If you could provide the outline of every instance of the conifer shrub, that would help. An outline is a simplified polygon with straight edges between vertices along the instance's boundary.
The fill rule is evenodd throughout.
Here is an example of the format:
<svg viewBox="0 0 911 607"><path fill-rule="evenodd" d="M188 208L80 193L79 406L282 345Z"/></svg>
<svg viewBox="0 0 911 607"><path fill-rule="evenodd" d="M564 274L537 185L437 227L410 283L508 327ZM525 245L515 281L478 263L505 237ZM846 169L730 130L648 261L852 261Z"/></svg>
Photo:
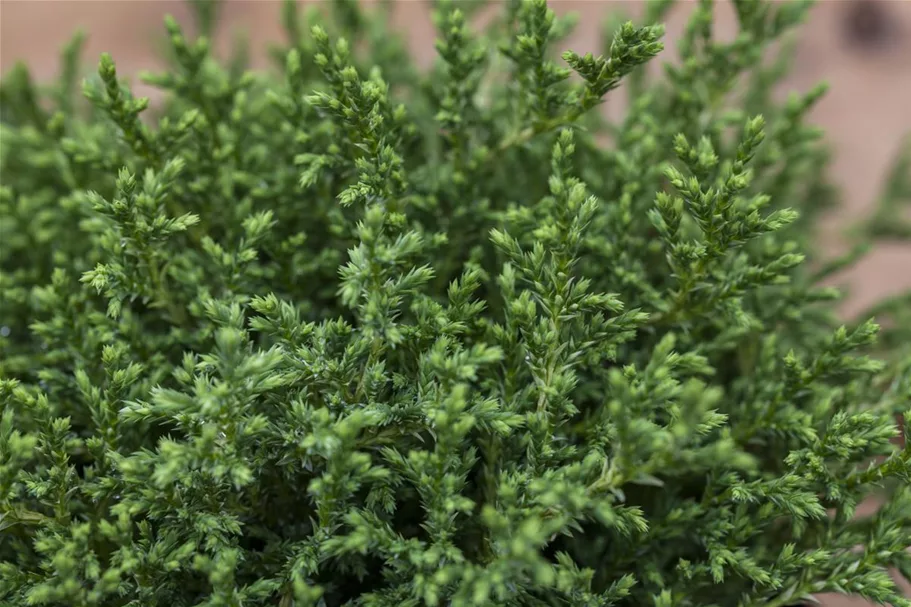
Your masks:
<svg viewBox="0 0 911 607"><path fill-rule="evenodd" d="M883 338L872 320L841 326L827 279L864 250L826 261L813 248L812 227L838 195L826 178L828 147L806 116L825 88L779 100L772 92L791 60L788 50L769 56L807 14L808 2L734 1L740 32L731 42L713 37L711 2L698 4L679 43L680 61L658 65L667 1L649 2L643 27L620 21L609 26L601 54L557 53L573 21L553 14L543 0L498 2L486 27L471 27L479 3L437 2L438 56L430 71L418 70L383 13L338 0L305 17L291 1L283 6L287 42L272 49L277 69L250 72L243 45L226 61L209 53L218 4L196 3L197 39L167 19L169 70L143 78L166 93L160 105L133 95L107 54L78 96L79 37L66 49L59 83L42 88L21 65L2 80L2 188L0 192L0 600L2 604L82 607L525 606L784 607L833 591L908 607L888 571L911 575L911 449L899 439L911 392L911 306L900 298L877 307ZM898 202L909 193L906 161L899 164L863 236L907 236ZM621 94L630 100L622 120L609 122L597 107ZM855 508L868 497L882 501L875 514L858 518Z"/></svg>

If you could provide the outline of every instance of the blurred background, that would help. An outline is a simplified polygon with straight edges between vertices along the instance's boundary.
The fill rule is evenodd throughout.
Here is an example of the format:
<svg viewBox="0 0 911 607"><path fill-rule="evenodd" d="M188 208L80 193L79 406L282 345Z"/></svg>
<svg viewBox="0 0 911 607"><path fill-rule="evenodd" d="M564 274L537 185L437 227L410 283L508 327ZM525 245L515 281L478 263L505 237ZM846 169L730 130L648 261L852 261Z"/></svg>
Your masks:
<svg viewBox="0 0 911 607"><path fill-rule="evenodd" d="M842 189L843 204L820 229L824 246L834 253L842 251L844 228L872 212L884 178L911 127L911 0L818 0L801 35L790 77L781 85L781 93L806 90L824 79L832 88L811 114L814 122L825 130L834 149L833 179ZM18 60L27 62L37 80L52 78L57 71L59 51L78 27L88 34L85 59L93 64L101 52L111 53L122 75L161 67L155 52L164 33L163 16L171 14L192 30L189 12L181 0L0 0L0 68L5 74ZM911 288L911 246L882 242L865 260L836 279L850 290L842 312L850 316L882 298ZM267 43L280 39L278 0L226 0L216 37L216 48L223 52L231 44L238 30L248 34L254 66L264 66ZM558 13L575 12L581 17L577 30L566 46L580 52L597 51L604 21L619 10L635 20L648 0L549 0ZM395 24L407 33L412 50L419 63L426 66L433 60L435 31L430 20L430 4L423 0L398 0L395 4ZM674 42L685 24L693 0L680 0L667 23L668 60L674 55ZM737 29L733 9L723 0L718 1L716 31L721 37ZM820 597L826 607L863 607L866 603L843 597ZM154 93L137 85L137 92L146 95Z"/></svg>

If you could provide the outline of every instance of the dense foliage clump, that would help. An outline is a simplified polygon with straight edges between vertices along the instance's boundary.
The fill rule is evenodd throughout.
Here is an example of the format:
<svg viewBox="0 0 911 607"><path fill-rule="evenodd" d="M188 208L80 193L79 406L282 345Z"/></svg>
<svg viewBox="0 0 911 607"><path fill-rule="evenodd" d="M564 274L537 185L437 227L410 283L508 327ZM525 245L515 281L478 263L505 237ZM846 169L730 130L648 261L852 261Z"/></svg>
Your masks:
<svg viewBox="0 0 911 607"><path fill-rule="evenodd" d="M19 67L3 78L0 220L0 599L3 604L83 607L524 606L784 607L828 591L907 607L888 570L911 575L911 448L901 441L900 415L911 407L911 305L900 299L879 306L884 339L871 320L841 327L832 309L839 293L820 284L863 251L832 262L812 255L811 227L837 194L825 179L827 148L805 117L824 89L778 101L772 94L788 63L787 51L770 63L769 49L804 18L808 2L734 1L740 34L727 43L712 36L712 2L699 2L679 43L681 61L650 69L663 47L661 22L672 2L649 1L643 27L617 21L600 55L554 52L573 25L540 0L501 2L484 28L471 27L480 3L437 2L438 58L429 72L416 69L382 13L338 0L303 19L292 1L284 4L285 46L273 48L277 71L248 71L243 47L228 61L215 60L207 44L218 4L195 3L201 37L192 39L168 19L170 70L144 79L167 93L160 105L134 96L107 55L77 96L79 38L65 50L61 82L45 90ZM897 202L910 193L905 164L900 162L864 235L908 236ZM620 93L630 100L622 121L610 123L595 108ZM873 495L884 504L870 517L855 517L857 505Z"/></svg>

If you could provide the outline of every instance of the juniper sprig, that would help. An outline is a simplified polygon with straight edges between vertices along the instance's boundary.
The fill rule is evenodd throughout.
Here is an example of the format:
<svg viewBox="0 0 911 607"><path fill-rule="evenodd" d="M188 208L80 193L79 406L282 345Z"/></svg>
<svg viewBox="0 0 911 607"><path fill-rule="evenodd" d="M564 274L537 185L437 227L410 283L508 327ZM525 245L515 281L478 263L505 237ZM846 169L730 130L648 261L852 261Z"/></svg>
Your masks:
<svg viewBox="0 0 911 607"><path fill-rule="evenodd" d="M383 5L369 10L347 0L301 16L292 0L282 7L286 41L272 49L274 70L248 71L245 46L223 63L209 51L219 4L195 2L196 39L168 18L168 71L142 78L166 93L160 105L135 96L108 54L76 98L81 36L65 48L60 82L41 87L20 64L0 84L0 601L4 605L88 607L523 606L786 607L828 591L909 607L888 571L911 577L911 368L907 296L879 305L861 322L842 324L832 306L840 294L820 282L862 254L873 237L907 238L899 205L908 197L907 157L897 167L856 251L835 261L821 259L813 246L814 221L838 199L826 177L828 147L806 117L825 87L779 101L769 93L787 70L788 56L766 52L795 33L810 4L737 1L738 35L729 43L714 38L711 1L700 1L678 46L684 61L657 74L645 69L661 52L666 1L649 3L644 26L620 21L598 55L557 51L574 21L556 17L544 0L509 0L485 30L472 26L478 2L436 1L437 59L426 71L410 63ZM597 111L606 97L629 94L629 111L615 123ZM873 515L857 516L857 505L873 497L883 504Z"/></svg>

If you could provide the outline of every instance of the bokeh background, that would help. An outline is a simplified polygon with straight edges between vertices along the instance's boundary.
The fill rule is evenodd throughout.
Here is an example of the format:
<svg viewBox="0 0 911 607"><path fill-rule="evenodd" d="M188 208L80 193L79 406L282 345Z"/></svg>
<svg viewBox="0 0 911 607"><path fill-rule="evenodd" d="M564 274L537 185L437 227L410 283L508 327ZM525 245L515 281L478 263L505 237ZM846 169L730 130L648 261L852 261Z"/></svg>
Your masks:
<svg viewBox="0 0 911 607"><path fill-rule="evenodd" d="M911 130L911 0L817 0L799 41L791 73L779 92L804 91L823 79L830 84L830 91L814 110L811 120L826 130L834 151L832 178L842 189L843 204L819 227L822 244L834 254L842 250L844 228L872 212L884 178L905 137ZM181 0L0 0L0 68L4 73L18 61L27 61L38 81L54 77L60 49L78 27L88 34L85 59L94 62L102 51L112 54L122 75L160 67L155 50L164 33L163 17L170 13L192 30L189 12ZM850 291L842 311L849 317L882 298L911 288L911 246L883 241L865 260L836 279ZM281 3L276 0L226 0L216 34L216 48L223 51L230 46L236 32L244 30L250 43L254 66L264 66L267 43L281 38L278 16ZM648 0L549 0L558 13L575 12L582 18L567 46L579 52L597 51L605 18L620 10L635 20ZM398 0L395 4L395 24L407 33L412 50L420 65L432 62L435 31L430 20L430 4L424 0ZM692 0L680 0L667 22L667 60L673 60L673 48L692 7ZM735 16L725 0L717 1L716 31L721 37L736 30ZM826 607L863 607L867 603L846 597L820 596ZM141 95L155 93L137 86ZM904 586L911 597L911 585Z"/></svg>

